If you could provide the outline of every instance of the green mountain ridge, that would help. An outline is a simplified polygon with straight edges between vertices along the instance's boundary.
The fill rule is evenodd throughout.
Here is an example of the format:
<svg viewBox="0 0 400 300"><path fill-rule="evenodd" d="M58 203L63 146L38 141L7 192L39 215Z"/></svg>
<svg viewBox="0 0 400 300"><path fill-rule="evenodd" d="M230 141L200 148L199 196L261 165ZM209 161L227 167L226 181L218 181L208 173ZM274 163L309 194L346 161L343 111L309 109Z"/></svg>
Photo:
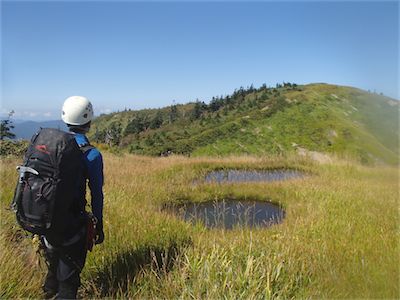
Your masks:
<svg viewBox="0 0 400 300"><path fill-rule="evenodd" d="M347 87L320 83L316 84L300 85L285 83L272 87L262 86L258 88L251 87L238 89L231 95L223 97L214 97L209 104L198 101L185 104L174 105L158 109L148 109L137 111L127 110L98 117L94 120L91 137L94 141L124 148L132 153L150 155L162 155L172 153L198 156L203 155L215 155L222 156L234 154L250 154L254 155L283 154L302 151L313 151L355 158L364 163L376 162L380 163L399 164L399 101L351 87Z"/></svg>

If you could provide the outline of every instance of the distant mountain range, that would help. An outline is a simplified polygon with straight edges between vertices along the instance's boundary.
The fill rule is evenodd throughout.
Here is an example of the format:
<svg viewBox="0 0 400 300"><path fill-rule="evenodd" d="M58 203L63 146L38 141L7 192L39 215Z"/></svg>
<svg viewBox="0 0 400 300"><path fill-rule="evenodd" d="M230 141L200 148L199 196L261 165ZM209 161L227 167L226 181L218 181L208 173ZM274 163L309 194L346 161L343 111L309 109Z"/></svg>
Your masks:
<svg viewBox="0 0 400 300"><path fill-rule="evenodd" d="M57 128L62 130L66 130L68 129L64 122L62 120L44 121L41 122L37 121L22 121L18 120L20 121L13 122L14 128L12 131L16 136L16 139L30 139L34 133L35 133L41 128Z"/></svg>

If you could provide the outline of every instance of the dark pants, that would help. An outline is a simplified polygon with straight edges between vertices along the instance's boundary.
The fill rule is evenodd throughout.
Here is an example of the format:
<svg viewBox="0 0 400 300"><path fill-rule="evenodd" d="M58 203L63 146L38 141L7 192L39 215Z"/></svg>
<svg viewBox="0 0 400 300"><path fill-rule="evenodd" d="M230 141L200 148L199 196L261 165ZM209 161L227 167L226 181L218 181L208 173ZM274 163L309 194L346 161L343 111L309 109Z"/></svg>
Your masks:
<svg viewBox="0 0 400 300"><path fill-rule="evenodd" d="M86 245L86 234L82 238L72 245L55 248L51 248L45 247L45 255L48 265L48 270L43 289L45 293L46 297L52 297L58 292L57 299L76 299L77 295L77 291L80 285L80 273L84 266L87 252Z"/></svg>

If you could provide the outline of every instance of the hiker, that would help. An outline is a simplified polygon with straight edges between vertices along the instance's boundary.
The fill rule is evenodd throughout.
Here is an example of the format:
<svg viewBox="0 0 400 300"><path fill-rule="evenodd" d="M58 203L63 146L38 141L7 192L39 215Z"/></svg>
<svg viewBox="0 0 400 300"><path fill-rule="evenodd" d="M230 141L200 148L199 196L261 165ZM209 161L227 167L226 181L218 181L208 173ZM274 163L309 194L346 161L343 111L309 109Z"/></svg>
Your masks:
<svg viewBox="0 0 400 300"><path fill-rule="evenodd" d="M80 177L74 192L74 202L71 207L74 211L70 220L67 221L70 227L65 233L61 246L57 247L53 247L48 240L46 236L42 237L45 247L44 246L46 260L48 264L48 270L43 287L43 290L46 298L50 298L57 294L57 298L64 299L75 299L77 296L77 291L80 285L80 273L84 265L87 252L93 245L89 245L94 238L94 244L101 244L104 240L102 213L103 209L103 194L102 190L103 182L103 165L101 153L95 148L91 146L85 134L89 131L93 114L92 105L89 100L84 97L78 96L73 96L66 99L63 105L62 112L62 119L68 127L70 132L74 135L75 140L82 152L83 174L76 174ZM91 222L85 211L86 202L85 198L87 180L91 194L91 209L96 221L96 227L94 233L92 228L87 226L87 221ZM94 235L93 239L87 235Z"/></svg>
<svg viewBox="0 0 400 300"><path fill-rule="evenodd" d="M85 134L89 131L93 114L92 106L87 98L79 96L74 96L66 99L62 109L62 119L70 129L68 133L57 129L49 128L43 128L33 136L24 157L23 165L17 167L19 175L11 207L15 212L18 223L25 230L34 235L34 241L40 240L41 247L44 251L48 269L43 288L45 298L50 298L55 296L60 299L75 299L80 285L80 275L85 263L87 251L91 251L94 244L101 244L104 240L102 210L103 212L103 165L101 153L90 144ZM86 200L86 186L88 182L91 194L91 213L85 212Z"/></svg>
<svg viewBox="0 0 400 300"><path fill-rule="evenodd" d="M59 299L75 299L80 285L80 275L85 263L87 251L91 251L94 244L99 244L104 241L103 224L103 165L101 153L90 144L85 134L89 131L93 114L92 104L85 97L75 96L66 99L62 109L62 120L68 125L69 133L53 128L43 128L33 136L24 157L23 164L17 167L19 176L11 206L16 214L16 218L20 226L28 232L34 235L33 241L41 240L41 247L44 251L48 269L43 288L45 298L51 298L55 296ZM88 182L91 194L91 213L86 212L86 186Z"/></svg>

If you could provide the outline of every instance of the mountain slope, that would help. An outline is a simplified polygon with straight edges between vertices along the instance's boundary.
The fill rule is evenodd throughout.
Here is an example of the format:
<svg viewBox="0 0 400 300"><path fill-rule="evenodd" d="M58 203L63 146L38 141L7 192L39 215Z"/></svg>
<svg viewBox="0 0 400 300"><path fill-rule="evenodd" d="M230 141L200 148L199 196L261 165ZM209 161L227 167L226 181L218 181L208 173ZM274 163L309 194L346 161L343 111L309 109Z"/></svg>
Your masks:
<svg viewBox="0 0 400 300"><path fill-rule="evenodd" d="M286 83L272 88L267 87L239 89L229 96L215 98L207 105L202 102L190 103L183 105L176 105L160 109L136 111L128 111L102 116L95 120L92 138L100 142L112 143L127 148L134 153L156 155L168 152L197 155L262 154L279 154L298 151L302 149L354 157L363 162L382 162L394 164L398 163L399 151L399 101L353 88L324 84L313 84L301 86Z"/></svg>

